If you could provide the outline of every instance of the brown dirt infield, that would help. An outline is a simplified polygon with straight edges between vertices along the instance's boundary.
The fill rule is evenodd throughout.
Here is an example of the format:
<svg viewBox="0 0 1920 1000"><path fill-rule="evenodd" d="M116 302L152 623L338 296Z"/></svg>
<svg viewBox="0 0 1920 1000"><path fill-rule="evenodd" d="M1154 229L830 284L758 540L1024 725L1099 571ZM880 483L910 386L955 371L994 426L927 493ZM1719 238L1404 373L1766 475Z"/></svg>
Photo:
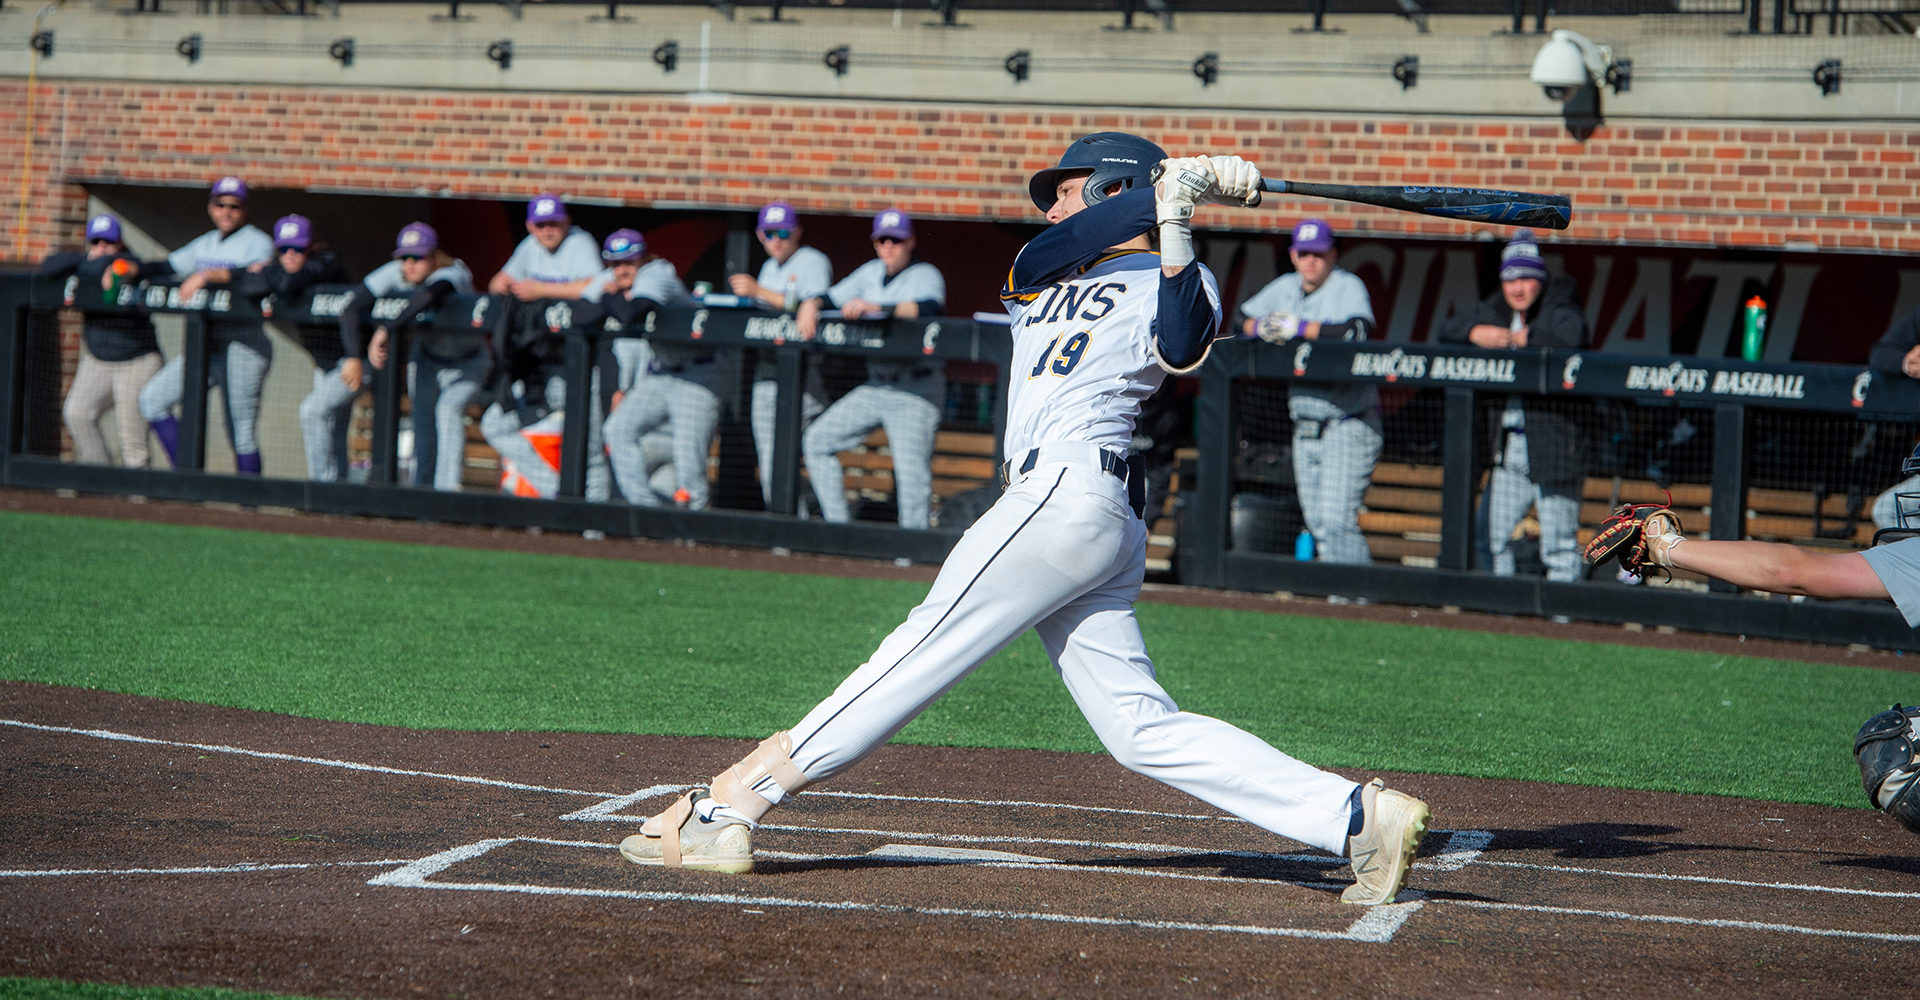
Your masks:
<svg viewBox="0 0 1920 1000"><path fill-rule="evenodd" d="M1197 996L1907 996L1920 943L1920 842L1874 811L1411 774L1386 777L1434 804L1436 823L1401 904L1366 911L1336 902L1348 873L1336 862L1231 819L1096 755L887 746L865 765L774 813L759 838L761 871L734 877L634 867L610 849L677 784L716 771L749 748L738 741L573 734L418 732L287 717L72 689L0 681L1 950L11 975L352 997ZM928 848L1012 854L935 859Z"/></svg>

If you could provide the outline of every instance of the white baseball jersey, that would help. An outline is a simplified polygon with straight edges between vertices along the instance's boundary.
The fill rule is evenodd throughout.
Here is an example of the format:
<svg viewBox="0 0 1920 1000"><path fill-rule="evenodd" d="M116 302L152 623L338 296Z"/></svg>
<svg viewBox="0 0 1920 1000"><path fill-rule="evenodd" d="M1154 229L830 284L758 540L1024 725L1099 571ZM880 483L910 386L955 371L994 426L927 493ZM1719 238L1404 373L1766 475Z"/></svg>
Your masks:
<svg viewBox="0 0 1920 1000"><path fill-rule="evenodd" d="M249 224L240 227L230 234L223 235L216 229L206 233L171 253L168 259L174 273L184 275L215 268L239 270L255 263L270 261L274 255L273 241L261 230Z"/></svg>
<svg viewBox="0 0 1920 1000"><path fill-rule="evenodd" d="M789 278L793 278L796 293L799 300L826 295L833 283L831 262L823 252L808 246L801 246L782 263L770 257L764 262L757 279L763 288L784 294Z"/></svg>
<svg viewBox="0 0 1920 1000"><path fill-rule="evenodd" d="M863 264L829 289L827 296L834 306L839 307L856 298L878 305L888 306L906 302L937 301L944 307L946 287L943 274L933 264L922 261L911 262L897 274L889 276L884 262L877 258ZM867 362L870 383L885 385L905 384L900 387L928 397L938 407L945 403L945 385L940 362L897 362L874 359Z"/></svg>
<svg viewBox="0 0 1920 1000"><path fill-rule="evenodd" d="M604 266L597 241L584 230L576 226L551 253L530 234L522 240L501 270L514 279L564 284L591 277L601 271Z"/></svg>
<svg viewBox="0 0 1920 1000"><path fill-rule="evenodd" d="M626 294L629 299L640 298L649 299L663 305L679 305L688 301L689 293L671 261L657 257L641 265L635 275L632 287ZM598 273L579 298L591 302L598 302L604 297L606 284L615 278L613 267L607 267Z"/></svg>
<svg viewBox="0 0 1920 1000"><path fill-rule="evenodd" d="M1004 454L1012 461L1046 441L1090 442L1122 455L1128 453L1141 402L1159 389L1167 373L1154 348L1152 325L1158 311L1162 259L1155 251L1131 250L1112 253L1089 264L1076 275L1039 292L1007 300L1014 342ZM1212 273L1196 263L1213 310L1215 330L1221 318L1218 285Z"/></svg>
<svg viewBox="0 0 1920 1000"><path fill-rule="evenodd" d="M1343 323L1358 317L1374 323L1369 294L1362 280L1352 273L1336 267L1331 269L1326 280L1311 293L1302 293L1303 283L1298 271L1281 275L1245 302L1240 308L1244 316L1256 319L1275 313L1290 315L1308 321L1327 323ZM1377 389L1372 386L1349 383L1309 383L1290 383L1289 408L1295 418L1324 420L1369 409L1379 404ZM1298 400L1320 400L1331 406L1297 405Z"/></svg>
<svg viewBox="0 0 1920 1000"><path fill-rule="evenodd" d="M369 291L377 297L386 297L413 292L417 287L406 282L400 261L394 260L378 267L368 274L363 283ZM423 284L428 285L444 280L452 286L455 294L474 294L474 289L471 272L463 262L457 259L451 263L430 273Z"/></svg>

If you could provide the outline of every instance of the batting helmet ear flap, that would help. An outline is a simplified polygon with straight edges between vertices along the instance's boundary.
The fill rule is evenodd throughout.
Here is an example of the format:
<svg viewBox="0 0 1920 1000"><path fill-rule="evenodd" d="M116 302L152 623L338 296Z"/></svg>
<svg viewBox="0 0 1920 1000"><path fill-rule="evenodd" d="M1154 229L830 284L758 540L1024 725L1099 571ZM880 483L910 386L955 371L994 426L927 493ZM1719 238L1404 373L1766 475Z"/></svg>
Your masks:
<svg viewBox="0 0 1920 1000"><path fill-rule="evenodd" d="M1063 153L1056 166L1036 173L1029 181L1029 196L1043 212L1051 209L1057 200L1056 189L1062 179L1084 173L1088 176L1082 199L1090 206L1106 199L1106 190L1118 182L1123 191L1152 184L1151 170L1168 155L1161 147L1141 137L1122 132L1099 132L1076 139Z"/></svg>

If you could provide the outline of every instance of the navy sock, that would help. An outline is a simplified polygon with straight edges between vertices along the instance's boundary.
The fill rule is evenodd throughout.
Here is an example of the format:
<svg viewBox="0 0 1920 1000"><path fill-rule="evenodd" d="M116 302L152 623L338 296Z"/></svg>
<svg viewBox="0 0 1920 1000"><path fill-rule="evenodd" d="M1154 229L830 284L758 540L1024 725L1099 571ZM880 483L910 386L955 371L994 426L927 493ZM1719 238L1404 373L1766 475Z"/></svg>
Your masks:
<svg viewBox="0 0 1920 1000"><path fill-rule="evenodd" d="M1350 806L1351 814L1348 835L1350 837L1358 835L1364 827L1364 812L1362 800L1362 788L1357 786L1350 797Z"/></svg>

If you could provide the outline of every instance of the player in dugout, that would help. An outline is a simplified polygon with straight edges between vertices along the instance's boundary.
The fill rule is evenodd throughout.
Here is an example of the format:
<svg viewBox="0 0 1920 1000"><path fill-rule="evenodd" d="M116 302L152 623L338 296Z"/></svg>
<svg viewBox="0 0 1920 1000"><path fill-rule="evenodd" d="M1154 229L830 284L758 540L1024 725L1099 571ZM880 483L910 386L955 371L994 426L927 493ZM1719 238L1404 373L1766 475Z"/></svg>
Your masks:
<svg viewBox="0 0 1920 1000"><path fill-rule="evenodd" d="M296 331L314 364L311 390L298 409L309 481L334 482L347 477L349 463L347 414L361 387L360 358L344 353L338 327L298 323ZM270 297L281 303L292 303L313 285L350 281L335 252L314 241L312 221L295 213L277 220L273 226L274 260L250 265L236 286L242 296L259 303Z"/></svg>
<svg viewBox="0 0 1920 1000"><path fill-rule="evenodd" d="M36 276L73 279L73 291L66 302L83 313L81 350L71 386L61 410L73 441L77 463L108 464L110 455L98 422L110 406L114 410L121 464L131 468L146 468L149 462L148 427L137 404L140 390L162 367L162 358L151 320L132 291L143 265L129 254L122 239L121 224L113 216L102 214L90 219L86 229L87 249L53 254L43 262Z"/></svg>
<svg viewBox="0 0 1920 1000"><path fill-rule="evenodd" d="M915 361L867 360L867 381L836 401L804 431L801 450L824 520L841 524L851 520L838 453L855 446L875 427L884 427L892 464L898 524L903 528L928 529L931 523L932 463L936 435L947 395L942 362L931 358ZM871 238L876 256L830 288L824 296L801 303L797 325L803 338L814 337L823 305L830 302L847 318L873 321L940 316L947 292L943 275L933 264L914 259L917 243L911 218L901 209L889 208L875 214Z"/></svg>
<svg viewBox="0 0 1920 1000"><path fill-rule="evenodd" d="M742 273L729 276L732 292L751 299L762 307L797 313L801 303L825 294L834 282L831 262L823 252L802 244L803 230L793 204L776 200L760 208L756 221L756 236L768 256L756 277ZM772 503L772 468L777 416L777 386L771 352L763 352L756 370L751 394L751 423L763 500ZM825 392L818 365L808 365L803 385L802 429L825 409Z"/></svg>

